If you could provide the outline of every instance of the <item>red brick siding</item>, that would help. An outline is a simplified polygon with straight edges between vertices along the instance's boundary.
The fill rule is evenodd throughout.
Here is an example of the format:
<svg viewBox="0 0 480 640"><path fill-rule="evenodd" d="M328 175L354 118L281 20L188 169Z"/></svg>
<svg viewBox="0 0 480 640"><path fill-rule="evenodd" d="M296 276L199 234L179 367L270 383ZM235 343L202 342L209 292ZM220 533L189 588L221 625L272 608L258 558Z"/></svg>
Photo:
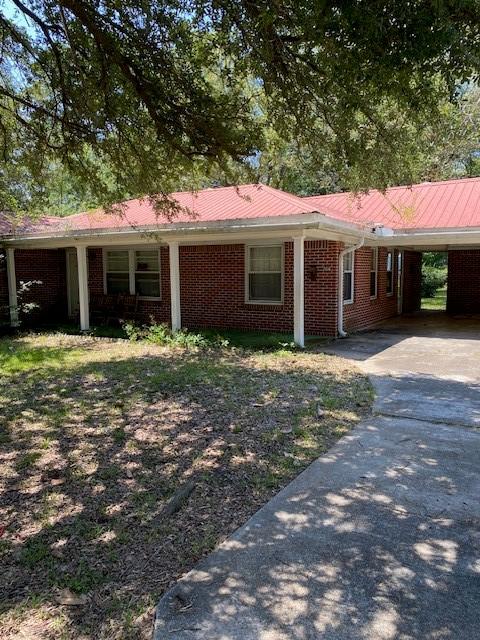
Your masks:
<svg viewBox="0 0 480 640"><path fill-rule="evenodd" d="M8 321L9 317L9 308L8 285L6 263L6 257L4 252L0 249L0 324Z"/></svg>
<svg viewBox="0 0 480 640"><path fill-rule="evenodd" d="M103 252L102 248L89 248L87 255L88 281L88 285L89 293L95 295L100 295L104 293L103 261Z"/></svg>
<svg viewBox="0 0 480 640"><path fill-rule="evenodd" d="M278 305L249 304L245 302L245 248L244 244L187 246L180 247L180 268L182 325L190 328L201 327L232 328L291 332L293 328L293 242L285 243L284 262L284 282L283 303Z"/></svg>
<svg viewBox="0 0 480 640"><path fill-rule="evenodd" d="M60 322L66 319L67 311L66 274L66 258L64 249L37 249L33 250L15 249L15 266L17 285L17 289L21 289L21 282L39 281L39 284L33 284L28 291L22 294L19 304L34 303L39 306L26 314L21 314L22 323L27 325Z"/></svg>
<svg viewBox="0 0 480 640"><path fill-rule="evenodd" d="M286 242L285 247L284 297L281 305L249 304L245 302L245 244L184 246L180 248L180 266L182 325L189 328L204 327L229 328L293 332L293 242ZM337 299L338 255L344 245L329 241L305 241L305 331L307 335L336 335ZM17 280L40 279L44 284L35 286L26 298L40 303L40 310L31 315L29 319L36 322L54 321L65 318L67 308L65 250L16 250ZM370 300L370 248L361 248L355 255L355 289L354 304L345 306L345 327L349 331L363 328L396 314L396 269L394 273L394 296L386 296L386 249L379 249L378 297ZM161 247L161 301L139 301L140 319L147 321L152 317L157 321L170 322L169 252L167 247ZM92 294L104 292L102 248L89 248L88 256L89 289ZM408 255L406 251L404 300L417 300L416 271L418 254ZM7 295L6 273L0 271L0 297Z"/></svg>
<svg viewBox="0 0 480 640"><path fill-rule="evenodd" d="M413 313L419 311L421 307L421 280L422 258L422 253L410 251L404 251L404 269L403 292L403 300L402 309L403 313Z"/></svg>
<svg viewBox="0 0 480 640"><path fill-rule="evenodd" d="M284 301L282 305L262 305L245 303L245 244L180 246L180 268L182 325L191 328L211 327L293 332L293 243L285 243ZM306 241L305 246L305 329L308 334L323 335L334 335L336 326L336 286L339 244L334 242ZM161 259L162 301L140 301L140 319L147 321L152 315L157 321L170 322L169 248L161 248ZM89 288L92 293L103 293L103 264L102 249L89 249Z"/></svg>
<svg viewBox="0 0 480 640"><path fill-rule="evenodd" d="M378 269L377 296L374 300L370 298L370 281L371 247L363 247L355 252L354 277L354 303L344 305L344 326L346 331L354 331L362 329L388 318L397 315L396 281L397 277L396 269L397 261L397 251L394 252L394 282L393 295L387 296L387 275L386 268L387 248L378 248Z"/></svg>
<svg viewBox="0 0 480 640"><path fill-rule="evenodd" d="M452 250L448 252L448 275L447 298L447 312L456 314L469 313L480 313L480 249L474 249L470 250Z"/></svg>
<svg viewBox="0 0 480 640"><path fill-rule="evenodd" d="M305 334L314 335L335 336L337 331L337 293L338 271L338 256L342 247L339 243L328 241L305 241Z"/></svg>
<svg viewBox="0 0 480 640"><path fill-rule="evenodd" d="M293 242L286 242L284 252L284 290L283 305L250 304L245 302L245 245L209 245L185 247L180 248L181 305L183 326L192 328L201 327L232 328L286 332L293 332ZM305 329L307 334L330 335L335 334L336 318L336 288L338 243L307 240L305 248Z"/></svg>

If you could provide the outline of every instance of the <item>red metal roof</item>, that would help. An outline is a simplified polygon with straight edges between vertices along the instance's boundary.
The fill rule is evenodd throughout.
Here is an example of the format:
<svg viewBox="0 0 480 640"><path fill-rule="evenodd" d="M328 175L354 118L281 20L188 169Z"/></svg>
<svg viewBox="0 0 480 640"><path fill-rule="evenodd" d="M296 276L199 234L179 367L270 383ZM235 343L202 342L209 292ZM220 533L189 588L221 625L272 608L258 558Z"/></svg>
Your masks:
<svg viewBox="0 0 480 640"><path fill-rule="evenodd" d="M51 230L57 230L62 218L51 216L43 216L40 218L32 220L27 217L24 217L20 219L0 212L0 235L10 235L14 233L22 233L35 232L40 229L43 231L50 229Z"/></svg>
<svg viewBox="0 0 480 640"><path fill-rule="evenodd" d="M374 224L379 223L394 229L428 229L451 228L480 227L480 178L468 178L441 182L423 183L417 185L388 188L385 193L373 189L366 194L341 193L306 197L303 199L327 215L350 222Z"/></svg>
<svg viewBox="0 0 480 640"><path fill-rule="evenodd" d="M19 232L45 233L47 231L82 231L90 229L112 229L126 227L142 227L171 222L206 222L277 217L315 212L315 207L304 199L262 184L249 184L239 186L210 188L193 192L178 192L170 194L169 198L175 205L171 212L156 212L151 200L147 197L123 202L111 212L106 213L102 210L98 210L76 214L62 218L45 218L36 225L19 226Z"/></svg>
<svg viewBox="0 0 480 640"><path fill-rule="evenodd" d="M165 213L157 213L148 197L124 202L112 212L105 213L102 209L61 218L46 216L36 221L24 220L20 223L12 225L8 218L0 216L0 234L22 233L43 234L50 232L82 231L131 227L142 227L171 222L190 222L194 223L277 217L315 212L319 212L335 219L372 226L378 223L399 230L480 227L480 178L471 178L390 188L384 193L374 190L364 194L341 193L301 198L266 185L256 184L205 189L195 192L178 192L170 194L170 198L178 207L171 216Z"/></svg>

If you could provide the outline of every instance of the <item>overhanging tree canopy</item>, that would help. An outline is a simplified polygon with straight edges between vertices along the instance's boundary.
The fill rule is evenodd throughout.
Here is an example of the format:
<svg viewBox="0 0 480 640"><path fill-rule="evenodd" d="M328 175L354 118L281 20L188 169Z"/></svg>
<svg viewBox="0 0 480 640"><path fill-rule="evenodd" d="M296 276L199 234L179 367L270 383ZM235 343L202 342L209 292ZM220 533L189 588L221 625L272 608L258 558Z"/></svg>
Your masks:
<svg viewBox="0 0 480 640"><path fill-rule="evenodd" d="M330 154L354 184L382 186L393 179L408 180L413 170L417 131L432 118L441 98L454 97L456 85L475 75L480 63L480 13L478 0L358 0L349 2L276 0L188 0L94 1L6 0L1 4L2 52L0 63L0 131L3 160L0 187L3 207L44 205L47 177L59 165L108 203L127 195L169 191L172 187L187 186L178 176L186 176L190 187L212 167L230 168L232 160L255 165L255 155L262 147L266 124L285 138L310 147L313 158Z"/></svg>

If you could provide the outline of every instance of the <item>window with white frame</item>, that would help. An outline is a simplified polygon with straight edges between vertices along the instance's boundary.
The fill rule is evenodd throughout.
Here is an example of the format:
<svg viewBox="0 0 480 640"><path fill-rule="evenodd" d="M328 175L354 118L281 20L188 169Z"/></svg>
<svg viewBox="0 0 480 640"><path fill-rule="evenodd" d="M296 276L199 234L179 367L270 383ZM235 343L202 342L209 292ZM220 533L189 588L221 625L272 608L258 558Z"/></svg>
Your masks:
<svg viewBox="0 0 480 640"><path fill-rule="evenodd" d="M283 249L282 245L270 245L268 246L248 246L246 249L246 282L247 294L246 298L248 302L257 302L278 303L282 303L283 259Z"/></svg>
<svg viewBox="0 0 480 640"><path fill-rule="evenodd" d="M136 250L134 258L135 278L135 291L139 296L146 297L160 297L160 277L159 250L146 250Z"/></svg>
<svg viewBox="0 0 480 640"><path fill-rule="evenodd" d="M377 297L378 277L378 248L371 248L371 255L370 278L370 298L373 299Z"/></svg>
<svg viewBox="0 0 480 640"><path fill-rule="evenodd" d="M343 256L343 297L344 303L352 303L354 295L354 252L349 252Z"/></svg>
<svg viewBox="0 0 480 640"><path fill-rule="evenodd" d="M105 279L106 289L106 293L110 294L125 293L130 293L130 287L129 250L109 250L105 252L105 271L106 275Z"/></svg>
<svg viewBox="0 0 480 640"><path fill-rule="evenodd" d="M393 251L388 249L386 259L386 295L392 295L393 293Z"/></svg>
<svg viewBox="0 0 480 640"><path fill-rule="evenodd" d="M133 249L104 249L105 292L109 294L126 293L137 294L141 297L152 298L160 298L160 256L159 249Z"/></svg>

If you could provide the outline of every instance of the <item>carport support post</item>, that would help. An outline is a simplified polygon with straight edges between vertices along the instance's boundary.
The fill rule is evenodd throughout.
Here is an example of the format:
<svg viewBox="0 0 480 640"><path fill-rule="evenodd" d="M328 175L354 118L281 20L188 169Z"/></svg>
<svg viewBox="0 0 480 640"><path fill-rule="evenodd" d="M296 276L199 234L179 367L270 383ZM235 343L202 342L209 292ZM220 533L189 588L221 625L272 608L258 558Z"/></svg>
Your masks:
<svg viewBox="0 0 480 640"><path fill-rule="evenodd" d="M305 346L304 333L304 236L294 237L294 325L294 340L295 344L303 348Z"/></svg>
<svg viewBox="0 0 480 640"><path fill-rule="evenodd" d="M181 314L180 291L180 280L179 257L179 245L178 241L171 241L169 244L169 258L170 276L171 310L171 327L174 332L181 329Z"/></svg>
<svg viewBox="0 0 480 640"><path fill-rule="evenodd" d="M87 251L87 246L76 246L77 255L78 275L79 297L80 319L80 329L87 332L90 328L89 307L88 282Z"/></svg>
<svg viewBox="0 0 480 640"><path fill-rule="evenodd" d="M18 309L17 290L15 266L15 261L14 248L7 248L6 253L8 292L10 317L10 323L12 327L17 327L19 324Z"/></svg>

